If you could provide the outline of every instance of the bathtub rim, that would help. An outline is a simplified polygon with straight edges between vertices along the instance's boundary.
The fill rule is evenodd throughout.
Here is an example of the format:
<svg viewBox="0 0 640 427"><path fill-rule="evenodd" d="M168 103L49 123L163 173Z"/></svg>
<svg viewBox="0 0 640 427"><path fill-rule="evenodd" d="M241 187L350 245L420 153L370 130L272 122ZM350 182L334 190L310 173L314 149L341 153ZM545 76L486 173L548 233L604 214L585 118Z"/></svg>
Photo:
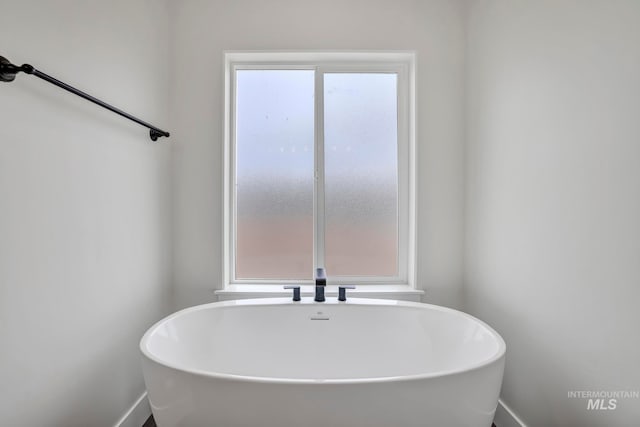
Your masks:
<svg viewBox="0 0 640 427"><path fill-rule="evenodd" d="M263 298L221 301L192 306L175 312L163 318L151 326L145 333L139 343L139 348L143 356L158 365L197 376L206 377L221 380L254 383L281 384L363 384L408 381L437 378L470 372L490 366L505 358L506 350L506 344L503 338L490 326L483 321L467 313L450 308L431 304L396 300L353 298L343 302L333 298L329 298L324 302L317 303L310 297L294 302L289 298ZM482 325L498 343L498 350L492 356L477 363L467 365L461 368L445 370L430 373L409 375L379 377L326 379L269 377L231 374L207 371L184 366L180 364L168 362L151 354L146 345L157 328L162 324L175 318L192 312L219 307L248 306L282 306L284 305L303 305L316 306L337 305L374 306L389 306L410 307L420 309L431 309L448 312L465 317Z"/></svg>

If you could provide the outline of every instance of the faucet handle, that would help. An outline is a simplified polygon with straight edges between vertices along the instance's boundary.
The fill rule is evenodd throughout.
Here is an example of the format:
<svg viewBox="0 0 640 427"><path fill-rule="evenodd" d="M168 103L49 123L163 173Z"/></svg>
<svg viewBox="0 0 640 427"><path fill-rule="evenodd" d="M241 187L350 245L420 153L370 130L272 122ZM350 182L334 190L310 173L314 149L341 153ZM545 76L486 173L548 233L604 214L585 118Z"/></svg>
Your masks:
<svg viewBox="0 0 640 427"><path fill-rule="evenodd" d="M355 289L356 287L357 286L349 285L342 285L338 287L338 301L346 301L346 290L349 289Z"/></svg>
<svg viewBox="0 0 640 427"><path fill-rule="evenodd" d="M301 299L300 286L298 285L288 285L283 287L285 289L292 289L293 291L293 301L300 301Z"/></svg>

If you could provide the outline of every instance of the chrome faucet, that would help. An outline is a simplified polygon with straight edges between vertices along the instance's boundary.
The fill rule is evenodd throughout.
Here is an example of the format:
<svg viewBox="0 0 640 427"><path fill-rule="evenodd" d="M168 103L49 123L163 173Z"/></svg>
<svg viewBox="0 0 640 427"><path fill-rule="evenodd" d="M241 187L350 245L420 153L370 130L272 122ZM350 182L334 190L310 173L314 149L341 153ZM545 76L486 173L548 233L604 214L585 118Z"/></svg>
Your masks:
<svg viewBox="0 0 640 427"><path fill-rule="evenodd" d="M326 273L324 268L317 268L315 278L315 296L314 301L319 302L325 302L325 291L327 279L326 277Z"/></svg>

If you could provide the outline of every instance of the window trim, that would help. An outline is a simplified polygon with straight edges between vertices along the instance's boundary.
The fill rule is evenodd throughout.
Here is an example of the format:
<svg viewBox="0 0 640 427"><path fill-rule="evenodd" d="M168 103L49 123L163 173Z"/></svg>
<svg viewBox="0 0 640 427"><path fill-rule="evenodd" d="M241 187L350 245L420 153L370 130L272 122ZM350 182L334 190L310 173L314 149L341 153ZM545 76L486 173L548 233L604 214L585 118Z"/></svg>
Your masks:
<svg viewBox="0 0 640 427"><path fill-rule="evenodd" d="M317 212L323 209L324 195L323 180L318 178L318 171L323 174L324 153L323 148L323 75L328 72L392 72L398 74L398 270L398 276L391 277L349 276L333 276L329 273L329 284L403 285L415 289L416 279L416 204L415 85L415 53L403 51L381 52L257 52L224 52L224 154L223 283L226 290L241 285L268 285L294 283L311 284L314 280L260 279L235 279L235 223L236 208L234 187L235 180L235 71L243 69L300 69L315 70L315 153L314 160L316 171L314 190L314 265L324 265L323 240L324 218L318 218Z"/></svg>

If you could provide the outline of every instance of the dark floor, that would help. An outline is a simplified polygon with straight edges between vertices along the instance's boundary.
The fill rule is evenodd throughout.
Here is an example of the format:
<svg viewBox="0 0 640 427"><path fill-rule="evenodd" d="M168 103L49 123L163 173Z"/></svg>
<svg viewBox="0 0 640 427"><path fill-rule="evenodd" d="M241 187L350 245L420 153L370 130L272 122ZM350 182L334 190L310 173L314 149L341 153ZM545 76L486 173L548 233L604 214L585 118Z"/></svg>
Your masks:
<svg viewBox="0 0 640 427"><path fill-rule="evenodd" d="M157 427L155 421L154 422L153 416L150 416L142 427ZM496 427L495 424L492 424L492 427Z"/></svg>

